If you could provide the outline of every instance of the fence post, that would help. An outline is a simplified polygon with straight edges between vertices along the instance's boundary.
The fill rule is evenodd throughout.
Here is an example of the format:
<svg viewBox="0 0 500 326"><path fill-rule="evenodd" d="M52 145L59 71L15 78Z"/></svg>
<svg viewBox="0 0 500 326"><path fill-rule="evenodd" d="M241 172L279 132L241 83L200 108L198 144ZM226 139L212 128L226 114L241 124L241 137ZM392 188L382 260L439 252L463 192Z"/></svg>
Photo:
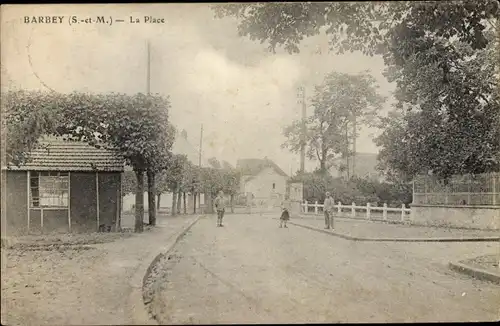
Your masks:
<svg viewBox="0 0 500 326"><path fill-rule="evenodd" d="M492 179L492 188L493 198L492 203L495 207L497 205L496 200L497 193L496 181L496 177L497 177L495 173L491 173Z"/></svg>
<svg viewBox="0 0 500 326"><path fill-rule="evenodd" d="M401 215L401 221L404 222L406 213L405 210L405 204L402 204L401 210L402 208Z"/></svg>
<svg viewBox="0 0 500 326"><path fill-rule="evenodd" d="M318 215L318 201L315 201L314 210L315 208L315 214Z"/></svg>
<svg viewBox="0 0 500 326"><path fill-rule="evenodd" d="M367 219L370 219L371 218L371 214L370 210L371 206L370 203L367 203L366 215Z"/></svg>
<svg viewBox="0 0 500 326"><path fill-rule="evenodd" d="M304 209L306 215L309 211L308 210L308 202L306 199Z"/></svg>
<svg viewBox="0 0 500 326"><path fill-rule="evenodd" d="M355 207L355 203L353 201L352 203L351 212L351 216L353 219L356 215Z"/></svg>
<svg viewBox="0 0 500 326"><path fill-rule="evenodd" d="M342 205L340 201L339 200L337 208L338 215L340 218L342 211Z"/></svg>
<svg viewBox="0 0 500 326"><path fill-rule="evenodd" d="M384 203L383 206L383 220L386 221L387 219L387 203Z"/></svg>

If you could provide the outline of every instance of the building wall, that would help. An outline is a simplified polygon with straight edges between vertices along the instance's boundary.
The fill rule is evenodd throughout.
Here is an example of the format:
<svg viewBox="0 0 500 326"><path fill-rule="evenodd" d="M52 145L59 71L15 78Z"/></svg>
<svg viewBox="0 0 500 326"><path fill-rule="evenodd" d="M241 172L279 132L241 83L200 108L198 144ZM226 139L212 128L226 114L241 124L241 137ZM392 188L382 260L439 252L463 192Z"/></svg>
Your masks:
<svg viewBox="0 0 500 326"><path fill-rule="evenodd" d="M287 178L277 173L274 169L270 168L266 168L260 172L260 173L244 183L244 192L250 192L254 194L255 198L270 198L274 194L283 196L286 191L286 182ZM275 184L275 188L273 191L273 182Z"/></svg>
<svg viewBox="0 0 500 326"><path fill-rule="evenodd" d="M71 172L70 177L70 183L71 187L70 194L71 218L71 226L72 232L93 232L97 231L97 213L96 180L95 173L89 172Z"/></svg>
<svg viewBox="0 0 500 326"><path fill-rule="evenodd" d="M71 172L71 186L70 202L71 210L71 226L72 232L94 232L98 230L98 225L104 224L108 226L114 226L119 212L120 202L120 191L121 187L120 178L120 173L116 172L111 173L99 172L99 223L97 220L97 202L96 173L90 172Z"/></svg>
<svg viewBox="0 0 500 326"><path fill-rule="evenodd" d="M114 229L117 219L120 215L120 203L121 193L120 195L121 188L120 173L109 173L99 172L99 224L105 224L106 226L110 226Z"/></svg>
<svg viewBox="0 0 500 326"><path fill-rule="evenodd" d="M437 226L448 226L479 229L485 229L500 230L500 207L489 207L483 206L479 207L467 206L437 205L419 205L411 204L411 214L412 218L416 223Z"/></svg>
<svg viewBox="0 0 500 326"><path fill-rule="evenodd" d="M5 209L6 221L5 231L8 236L26 233L28 228L27 215L27 182L28 184L27 176L27 172L23 171L1 171L6 181L5 194L2 190L2 196L5 196L5 201L6 207L1 210Z"/></svg>

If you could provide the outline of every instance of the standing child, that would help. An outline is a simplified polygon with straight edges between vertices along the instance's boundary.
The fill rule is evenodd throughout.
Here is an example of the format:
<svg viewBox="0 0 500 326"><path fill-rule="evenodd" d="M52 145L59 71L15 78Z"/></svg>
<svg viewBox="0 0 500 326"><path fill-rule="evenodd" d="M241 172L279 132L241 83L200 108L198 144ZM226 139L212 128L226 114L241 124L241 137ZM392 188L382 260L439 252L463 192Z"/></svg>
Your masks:
<svg viewBox="0 0 500 326"><path fill-rule="evenodd" d="M290 219L290 212L289 214L290 208L290 202L289 197L290 196L286 195L284 200L281 205L283 210L280 219L280 228L284 227L287 228L286 222Z"/></svg>
<svg viewBox="0 0 500 326"><path fill-rule="evenodd" d="M223 227L222 221L224 216L225 210L225 205L224 201L223 192L221 191L219 191L218 196L215 198L214 205L216 209L217 213L217 227Z"/></svg>

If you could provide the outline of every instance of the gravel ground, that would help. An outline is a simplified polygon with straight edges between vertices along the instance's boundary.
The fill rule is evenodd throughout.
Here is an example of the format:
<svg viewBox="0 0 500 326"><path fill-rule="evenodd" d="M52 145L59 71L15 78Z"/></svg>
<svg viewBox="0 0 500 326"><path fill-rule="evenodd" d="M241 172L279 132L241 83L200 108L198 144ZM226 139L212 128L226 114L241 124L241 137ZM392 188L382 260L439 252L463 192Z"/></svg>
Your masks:
<svg viewBox="0 0 500 326"><path fill-rule="evenodd" d="M412 237L416 238L439 237L479 237L483 236L488 237L500 236L500 230L482 230L460 229L450 229L438 227L412 226L369 221L342 219L339 218L335 220L335 230L341 233L357 237L390 238L408 238ZM291 220L291 222L297 223L320 228L324 228L324 217L318 218L296 218Z"/></svg>
<svg viewBox="0 0 500 326"><path fill-rule="evenodd" d="M149 308L161 324L272 323L394 322L493 321L500 317L500 286L487 282L479 281L449 270L447 265L449 261L468 259L481 255L497 253L498 247L490 243L367 243L350 241L294 226L284 229L278 228L277 221L268 217L247 216L238 214L225 217L225 228L216 228L214 216L200 220L170 254L171 258L162 260L157 267L156 280L149 280L156 288Z"/></svg>
<svg viewBox="0 0 500 326"><path fill-rule="evenodd" d="M193 216L185 217L158 219L160 226L140 234L115 234L111 233L67 236L42 239L35 237L31 243L26 238L9 249L2 248L2 283L1 310L2 324L15 325L107 325L128 324L132 322L131 310L127 301L131 292L130 280L143 260L150 256L162 242L167 242L193 220Z"/></svg>

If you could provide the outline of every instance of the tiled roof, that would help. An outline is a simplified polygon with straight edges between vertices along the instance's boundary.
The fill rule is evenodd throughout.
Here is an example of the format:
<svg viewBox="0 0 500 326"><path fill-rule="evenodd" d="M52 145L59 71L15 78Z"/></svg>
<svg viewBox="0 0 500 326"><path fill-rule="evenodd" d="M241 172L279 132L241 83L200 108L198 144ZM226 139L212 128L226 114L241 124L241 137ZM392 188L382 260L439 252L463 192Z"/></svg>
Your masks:
<svg viewBox="0 0 500 326"><path fill-rule="evenodd" d="M85 143L76 141L68 141L60 139L50 138L40 140L40 146L32 150L26 163L20 166L10 165L8 169L13 170L65 171L76 171L89 172L93 171L122 172L124 169L124 160L114 151L101 148L99 149Z"/></svg>
<svg viewBox="0 0 500 326"><path fill-rule="evenodd" d="M264 159L241 159L237 161L237 166L236 168L242 172L242 175L246 175L255 176L259 173L266 168L271 168L275 170L279 174L287 178L287 174L275 163L271 160L266 158Z"/></svg>

